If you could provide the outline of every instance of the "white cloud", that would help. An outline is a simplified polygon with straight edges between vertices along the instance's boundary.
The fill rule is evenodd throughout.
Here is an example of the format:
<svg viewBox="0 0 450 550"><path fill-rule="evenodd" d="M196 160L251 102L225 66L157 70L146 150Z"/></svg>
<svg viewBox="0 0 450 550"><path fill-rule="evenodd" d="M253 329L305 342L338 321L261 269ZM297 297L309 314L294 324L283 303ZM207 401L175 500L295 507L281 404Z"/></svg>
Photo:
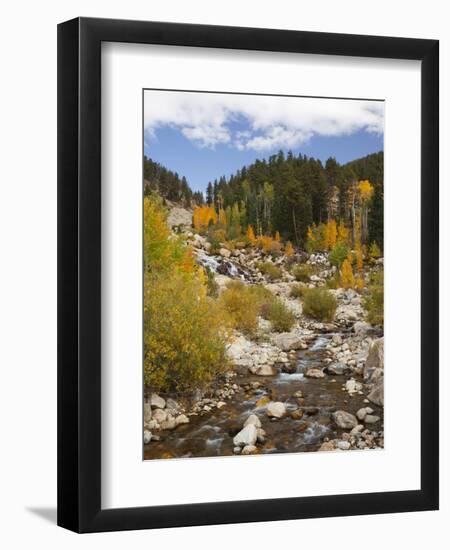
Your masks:
<svg viewBox="0 0 450 550"><path fill-rule="evenodd" d="M257 151L292 148L301 145L315 135L328 136L348 135L360 130L379 134L383 133L384 117L384 103L370 101L288 97L205 93L179 92L145 91L144 125L149 137L154 137L156 128L167 125L178 128L185 137L201 147L213 148L219 144L228 144L240 150L252 149ZM242 130L243 121L246 129Z"/></svg>

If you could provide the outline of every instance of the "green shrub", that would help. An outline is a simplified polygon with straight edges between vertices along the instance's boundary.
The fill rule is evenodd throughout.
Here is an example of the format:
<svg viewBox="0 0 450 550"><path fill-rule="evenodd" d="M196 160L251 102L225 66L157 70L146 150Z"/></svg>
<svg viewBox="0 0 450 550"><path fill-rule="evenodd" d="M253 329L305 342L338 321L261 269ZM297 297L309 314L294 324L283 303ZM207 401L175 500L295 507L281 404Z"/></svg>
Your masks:
<svg viewBox="0 0 450 550"><path fill-rule="evenodd" d="M226 289L221 295L219 299L219 303L229 316L233 327L241 331L250 336L255 336L258 325L258 316L260 308L260 304L257 298L250 288L237 280L228 285Z"/></svg>
<svg viewBox="0 0 450 550"><path fill-rule="evenodd" d="M341 243L337 243L329 253L329 260L331 264L336 266L336 267L340 268L343 262L347 257L349 250L345 244Z"/></svg>
<svg viewBox="0 0 450 550"><path fill-rule="evenodd" d="M210 244L211 245L210 252L213 254L217 254L222 246L220 241L216 236L214 231L209 231L208 233L207 240Z"/></svg>
<svg viewBox="0 0 450 550"><path fill-rule="evenodd" d="M368 293L363 302L363 304L368 314L368 321L373 325L384 325L384 270L379 270L372 277L368 289Z"/></svg>
<svg viewBox="0 0 450 550"><path fill-rule="evenodd" d="M270 262L257 262L257 268L265 275L266 275L269 280L272 281L282 278L282 271L280 267L275 265Z"/></svg>
<svg viewBox="0 0 450 550"><path fill-rule="evenodd" d="M273 329L278 332L286 332L290 331L295 322L295 317L291 310L279 299L274 299L273 301L265 305L262 312L264 318L270 321Z"/></svg>
<svg viewBox="0 0 450 550"><path fill-rule="evenodd" d="M326 284L327 285L325 285L327 289L338 289L340 286L340 280L339 273L335 273L331 278L327 279Z"/></svg>
<svg viewBox="0 0 450 550"><path fill-rule="evenodd" d="M209 298L206 294L204 285L200 278L188 276L180 271L168 277L164 274L157 276L146 275L144 290L144 383L157 391L188 391L209 385L217 376L228 368L225 350L229 334L227 319L215 300Z"/></svg>
<svg viewBox="0 0 450 550"><path fill-rule="evenodd" d="M306 283L310 281L310 278L313 273L313 271L312 267L308 264L298 264L292 267L291 273L297 281Z"/></svg>
<svg viewBox="0 0 450 550"><path fill-rule="evenodd" d="M306 293L303 302L303 312L307 315L321 321L329 322L333 320L337 306L336 298L328 290L321 288L315 288L313 289L309 289Z"/></svg>
<svg viewBox="0 0 450 550"><path fill-rule="evenodd" d="M265 305L272 302L276 299L272 292L268 289L263 286L259 285L255 285L247 287L249 291L257 302L260 309Z"/></svg>
<svg viewBox="0 0 450 550"><path fill-rule="evenodd" d="M294 298L303 298L307 292L308 288L299 284L297 284L292 286L290 292L290 296Z"/></svg>
<svg viewBox="0 0 450 550"><path fill-rule="evenodd" d="M206 280L207 292L208 296L210 296L217 299L219 286L217 283L215 279L214 273L207 267L205 267L204 270L206 274Z"/></svg>

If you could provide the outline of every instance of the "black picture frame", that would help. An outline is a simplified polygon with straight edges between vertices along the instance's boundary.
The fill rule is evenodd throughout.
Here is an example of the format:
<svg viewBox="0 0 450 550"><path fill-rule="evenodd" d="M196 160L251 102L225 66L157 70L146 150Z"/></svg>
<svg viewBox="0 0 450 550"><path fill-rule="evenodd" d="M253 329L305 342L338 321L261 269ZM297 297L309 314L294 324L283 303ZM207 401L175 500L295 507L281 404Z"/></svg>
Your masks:
<svg viewBox="0 0 450 550"><path fill-rule="evenodd" d="M263 521L431 510L438 509L438 432L438 223L439 134L438 89L439 42L434 40L367 36L153 22L77 18L58 25L58 525L77 532L90 532ZM103 41L185 46L417 60L421 61L421 484L420 490L162 506L101 510L101 148L101 45Z"/></svg>

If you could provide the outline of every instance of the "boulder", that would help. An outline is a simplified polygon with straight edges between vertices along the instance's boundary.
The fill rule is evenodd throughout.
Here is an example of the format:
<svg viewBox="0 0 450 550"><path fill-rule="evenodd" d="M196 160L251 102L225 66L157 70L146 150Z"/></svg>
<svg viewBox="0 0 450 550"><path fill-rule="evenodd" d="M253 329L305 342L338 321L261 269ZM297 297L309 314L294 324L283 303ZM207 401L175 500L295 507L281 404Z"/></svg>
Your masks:
<svg viewBox="0 0 450 550"><path fill-rule="evenodd" d="M367 424L374 424L380 421L380 417L375 415L370 414L367 414L364 419L364 422Z"/></svg>
<svg viewBox="0 0 450 550"><path fill-rule="evenodd" d="M153 393L150 398L150 403L152 408L163 409L165 408L166 403L165 399L164 399L155 393Z"/></svg>
<svg viewBox="0 0 450 550"><path fill-rule="evenodd" d="M150 443L152 437L152 433L150 431L146 430L144 432L143 440L146 445Z"/></svg>
<svg viewBox="0 0 450 550"><path fill-rule="evenodd" d="M167 409L171 409L172 410L177 411L180 409L180 405L179 404L175 399L169 398L166 401L166 405L165 405Z"/></svg>
<svg viewBox="0 0 450 550"><path fill-rule="evenodd" d="M353 429L358 425L358 421L356 417L352 414L342 410L340 410L333 413L333 419L337 426L342 429Z"/></svg>
<svg viewBox="0 0 450 550"><path fill-rule="evenodd" d="M190 422L189 418L184 414L181 414L175 418L175 422L176 426L183 424L186 424Z"/></svg>
<svg viewBox="0 0 450 550"><path fill-rule="evenodd" d="M175 428L177 426L175 418L170 415L168 415L167 419L160 424L160 429L163 430L171 430Z"/></svg>
<svg viewBox="0 0 450 550"><path fill-rule="evenodd" d="M282 418L286 413L286 408L283 402L270 402L267 406L266 410L266 414L270 417L275 418Z"/></svg>
<svg viewBox="0 0 450 550"><path fill-rule="evenodd" d="M157 409L153 411L153 420L160 424L167 420L167 412L161 409Z"/></svg>
<svg viewBox="0 0 450 550"><path fill-rule="evenodd" d="M229 258L231 256L231 252L227 249L225 248L221 248L219 251L219 253L222 257Z"/></svg>
<svg viewBox="0 0 450 550"><path fill-rule="evenodd" d="M300 336L296 334L292 334L287 332L288 333L282 333L275 336L273 340L275 345L283 351L289 351L294 350L303 349L303 344L302 340Z"/></svg>
<svg viewBox="0 0 450 550"><path fill-rule="evenodd" d="M348 366L342 362L336 362L327 366L324 370L327 374L336 375L342 375L346 374L350 372L350 370Z"/></svg>
<svg viewBox="0 0 450 550"><path fill-rule="evenodd" d="M278 372L276 368L270 365L260 365L262 366L257 366L249 367L250 372L258 376L275 376Z"/></svg>
<svg viewBox="0 0 450 550"><path fill-rule="evenodd" d="M305 374L305 376L308 378L321 379L325 377L326 376L324 372L321 369L317 368L309 368Z"/></svg>
<svg viewBox="0 0 450 550"><path fill-rule="evenodd" d="M233 442L235 446L244 447L248 445L254 445L257 440L257 427L253 424L248 424L233 438Z"/></svg>
<svg viewBox="0 0 450 550"><path fill-rule="evenodd" d="M251 414L244 423L244 427L248 425L252 424L257 428L261 428L262 426L261 422L257 415L253 414Z"/></svg>
<svg viewBox="0 0 450 550"><path fill-rule="evenodd" d="M367 397L369 401L379 406L384 406L384 377L381 377L377 382L372 390Z"/></svg>
<svg viewBox="0 0 450 550"><path fill-rule="evenodd" d="M380 338L375 340L371 346L364 366L363 375L365 380L370 381L375 371L379 370L384 370L384 338Z"/></svg>
<svg viewBox="0 0 450 550"><path fill-rule="evenodd" d="M369 407L363 407L357 411L356 415L359 420L364 420L365 417L369 414L369 415L373 413L375 411Z"/></svg>

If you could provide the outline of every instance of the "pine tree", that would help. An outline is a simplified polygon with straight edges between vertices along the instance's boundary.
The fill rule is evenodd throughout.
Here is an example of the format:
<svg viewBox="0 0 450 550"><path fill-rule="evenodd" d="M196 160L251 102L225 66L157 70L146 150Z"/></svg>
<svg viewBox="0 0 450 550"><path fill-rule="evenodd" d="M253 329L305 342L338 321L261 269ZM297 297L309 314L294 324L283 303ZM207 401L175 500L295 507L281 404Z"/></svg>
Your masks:
<svg viewBox="0 0 450 550"><path fill-rule="evenodd" d="M213 203L213 187L210 181L207 186L206 195L206 202L209 206L210 205Z"/></svg>

